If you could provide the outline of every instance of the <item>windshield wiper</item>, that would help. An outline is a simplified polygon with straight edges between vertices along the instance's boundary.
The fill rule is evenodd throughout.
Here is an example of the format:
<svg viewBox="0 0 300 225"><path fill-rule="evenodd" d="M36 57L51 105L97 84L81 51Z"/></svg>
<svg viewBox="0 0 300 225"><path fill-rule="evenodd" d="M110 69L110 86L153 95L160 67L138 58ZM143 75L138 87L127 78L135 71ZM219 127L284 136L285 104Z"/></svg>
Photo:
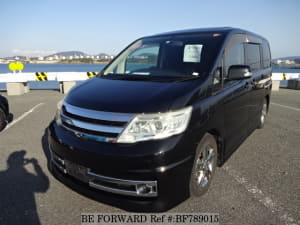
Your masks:
<svg viewBox="0 0 300 225"><path fill-rule="evenodd" d="M137 81L147 81L162 82L166 82L170 81L170 79L166 79L163 77L150 76L136 75L122 75L118 76L115 75L111 76L101 76L101 78L109 79L114 80L120 80Z"/></svg>
<svg viewBox="0 0 300 225"><path fill-rule="evenodd" d="M180 82L190 80L198 79L200 77L198 76L187 76L185 77L179 77L174 79L174 82Z"/></svg>
<svg viewBox="0 0 300 225"><path fill-rule="evenodd" d="M106 75L104 76L100 76L100 78L108 79L113 80L119 80L138 81L143 81L162 82L180 82L190 80L197 79L200 77L198 76L179 76L175 77L169 76L152 76L134 75L114 75L108 76L110 75Z"/></svg>
<svg viewBox="0 0 300 225"><path fill-rule="evenodd" d="M116 77L108 77L108 79L120 80L141 81L148 80L152 80L153 77L143 76L118 76Z"/></svg>

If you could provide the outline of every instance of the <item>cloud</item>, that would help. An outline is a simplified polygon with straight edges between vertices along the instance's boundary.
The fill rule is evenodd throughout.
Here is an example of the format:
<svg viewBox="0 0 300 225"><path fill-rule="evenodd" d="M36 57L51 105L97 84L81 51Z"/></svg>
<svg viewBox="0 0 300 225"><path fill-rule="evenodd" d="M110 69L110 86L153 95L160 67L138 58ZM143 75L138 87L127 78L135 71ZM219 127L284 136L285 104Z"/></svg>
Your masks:
<svg viewBox="0 0 300 225"><path fill-rule="evenodd" d="M31 50L27 50L17 49L13 49L12 52L17 55L28 56L42 56L54 54L56 53L56 51L50 50L37 50L39 49Z"/></svg>

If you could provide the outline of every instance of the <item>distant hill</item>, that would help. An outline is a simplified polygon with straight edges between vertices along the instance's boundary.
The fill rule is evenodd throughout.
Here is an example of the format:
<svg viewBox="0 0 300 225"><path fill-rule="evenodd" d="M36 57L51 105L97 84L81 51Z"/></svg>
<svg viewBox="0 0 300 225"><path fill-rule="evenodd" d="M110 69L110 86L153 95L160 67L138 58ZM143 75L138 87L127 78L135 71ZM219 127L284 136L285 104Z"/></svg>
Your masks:
<svg viewBox="0 0 300 225"><path fill-rule="evenodd" d="M68 57L77 55L78 56L82 56L80 55L84 56L88 54L85 53L80 51L67 51L63 52L59 52L45 57L52 57L56 56L61 57Z"/></svg>
<svg viewBox="0 0 300 225"><path fill-rule="evenodd" d="M52 57L56 56L61 57L79 56L86 56L91 54L87 54L81 51L65 51L63 52L59 52L45 57ZM107 56L108 57L111 55L104 53L100 53L96 55L93 56L100 56L98 57L102 58Z"/></svg>
<svg viewBox="0 0 300 225"><path fill-rule="evenodd" d="M100 57L111 56L105 53L100 53L95 56L98 56Z"/></svg>

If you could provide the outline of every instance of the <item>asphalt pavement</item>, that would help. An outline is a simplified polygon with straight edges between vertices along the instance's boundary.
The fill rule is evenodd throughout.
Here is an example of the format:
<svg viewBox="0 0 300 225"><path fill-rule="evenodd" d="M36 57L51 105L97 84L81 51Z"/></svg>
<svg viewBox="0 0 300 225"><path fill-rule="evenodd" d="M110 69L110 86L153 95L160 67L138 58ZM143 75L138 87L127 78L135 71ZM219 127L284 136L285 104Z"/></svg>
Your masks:
<svg viewBox="0 0 300 225"><path fill-rule="evenodd" d="M166 213L220 213L220 224L249 225L282 225L300 224L300 100L300 91L281 89L272 93L269 115L264 128L253 132L221 168L217 169L213 182L208 192L200 198L190 198ZM71 190L54 178L47 169L47 161L43 147L45 143L45 130L55 114L57 102L65 96L56 91L46 90L35 90L21 96L8 96L14 119L0 135L0 224L42 224L46 225L59 224L80 224L80 213L127 213L123 210L90 199Z"/></svg>

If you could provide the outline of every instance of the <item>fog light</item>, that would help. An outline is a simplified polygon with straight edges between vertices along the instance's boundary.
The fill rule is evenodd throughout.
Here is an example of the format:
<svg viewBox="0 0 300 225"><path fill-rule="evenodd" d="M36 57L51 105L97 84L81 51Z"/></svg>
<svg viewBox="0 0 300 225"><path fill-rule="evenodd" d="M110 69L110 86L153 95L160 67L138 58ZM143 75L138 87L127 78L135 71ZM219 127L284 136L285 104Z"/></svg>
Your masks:
<svg viewBox="0 0 300 225"><path fill-rule="evenodd" d="M146 184L139 184L137 185L136 186L136 190L137 194L147 194L151 192L151 186L150 186Z"/></svg>

